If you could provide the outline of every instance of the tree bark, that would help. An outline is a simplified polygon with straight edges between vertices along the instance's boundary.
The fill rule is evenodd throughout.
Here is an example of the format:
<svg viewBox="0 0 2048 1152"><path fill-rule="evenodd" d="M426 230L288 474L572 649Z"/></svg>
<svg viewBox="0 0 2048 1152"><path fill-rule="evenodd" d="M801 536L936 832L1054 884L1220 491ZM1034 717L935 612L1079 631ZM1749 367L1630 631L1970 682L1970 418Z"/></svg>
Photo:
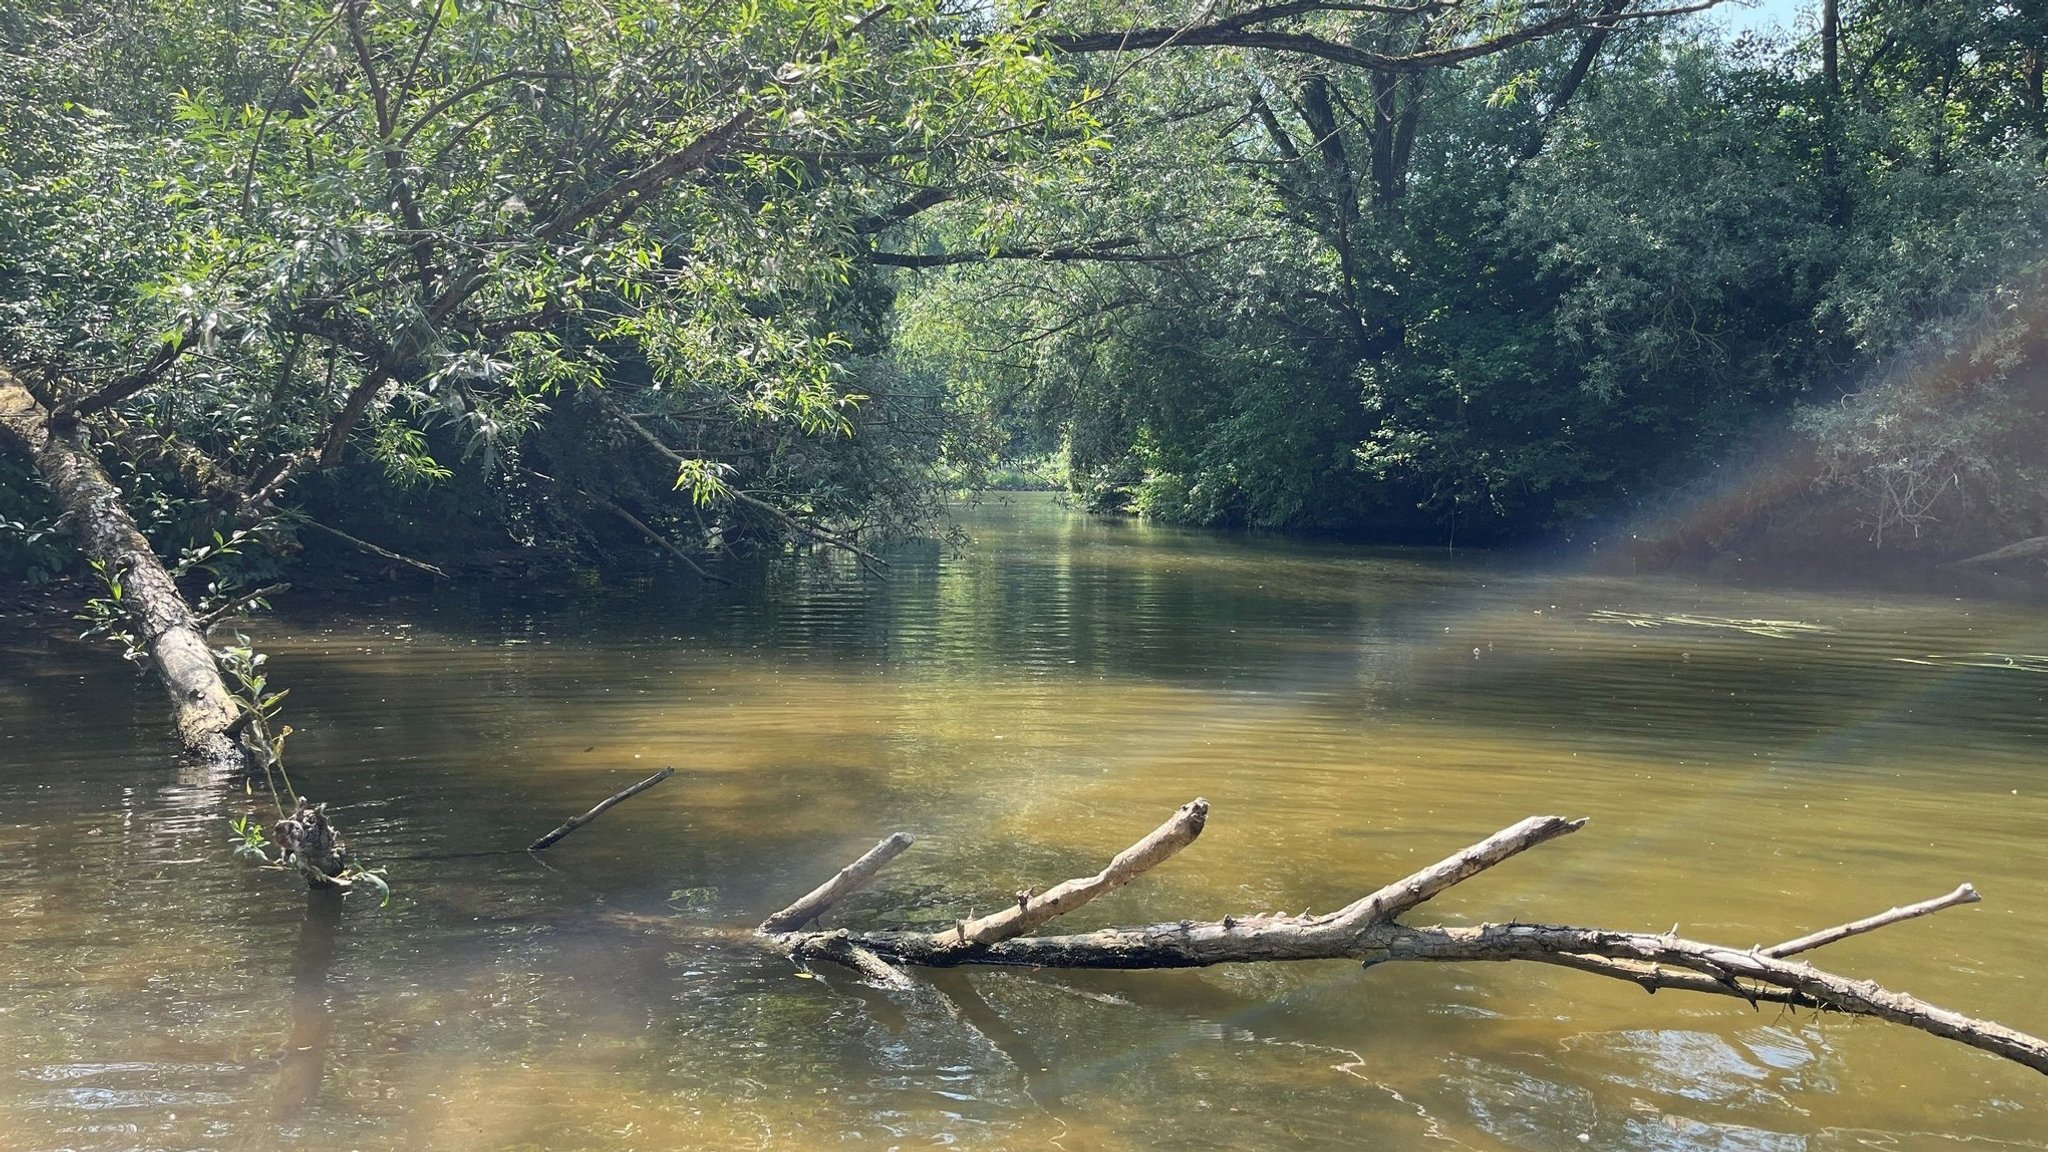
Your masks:
<svg viewBox="0 0 2048 1152"><path fill-rule="evenodd" d="M98 464L81 429L54 427L49 412L10 374L0 368L0 443L33 463L49 487L80 550L122 580L122 601L137 629L138 636L173 700L173 728L182 751L209 767L223 772L244 770L249 763L235 736L242 713L221 676L212 650L189 604L123 505L121 493Z"/></svg>
<svg viewBox="0 0 2048 1152"><path fill-rule="evenodd" d="M1525 162L1532 159L1541 151L1553 127L1566 113L1614 30L1612 23L1592 26L1544 112L1537 130L1525 143L1518 158ZM1600 16L1608 17L1620 15L1633 0L1605 0L1599 11Z"/></svg>
<svg viewBox="0 0 2048 1152"><path fill-rule="evenodd" d="M1839 0L1823 0L1821 31L1823 62L1823 80L1828 98L1832 100L1839 100L1842 92L1839 67L1839 43L1840 39Z"/></svg>
<svg viewBox="0 0 2048 1152"><path fill-rule="evenodd" d="M2044 112L2048 112L2048 86L2044 86L2044 78L2048 78L2048 52L2044 52L2044 45L2037 43L2029 48L2025 54L2023 70L2024 100L2034 130L2038 133L2048 129L2048 116L2044 116Z"/></svg>
<svg viewBox="0 0 2048 1152"><path fill-rule="evenodd" d="M1306 32L1293 31L1284 21L1324 11L1355 11L1358 7L1343 0L1296 0L1259 6L1231 15L1211 15L1186 23L1054 33L1040 39L1043 46L1060 53L1128 53L1170 48L1233 47L1295 54L1378 71L1417 72L1453 66L1506 51L1519 45L1577 28L1662 19L1711 9L1724 0L1698 0L1654 7L1609 16L1583 3L1563 3L1519 26L1440 47L1390 54Z"/></svg>
<svg viewBox="0 0 2048 1152"><path fill-rule="evenodd" d="M267 761L241 739L249 717L222 678L218 660L204 633L208 622L196 614L123 504L123 495L102 469L80 424L53 420L50 410L5 368L0 368L0 449L11 450L32 463L47 484L79 549L122 582L121 604L173 701L173 732L187 761L213 775L260 773ZM313 888L347 889L350 882L338 878L348 862L346 850L321 809L293 796L295 811L272 829L287 865L296 868Z"/></svg>
<svg viewBox="0 0 2048 1152"><path fill-rule="evenodd" d="M1823 0L1821 35L1823 58L1823 181L1830 220L1838 229L1847 225L1849 216L1849 203L1841 165L1841 119L1842 89L1840 74L1840 23L1839 0Z"/></svg>

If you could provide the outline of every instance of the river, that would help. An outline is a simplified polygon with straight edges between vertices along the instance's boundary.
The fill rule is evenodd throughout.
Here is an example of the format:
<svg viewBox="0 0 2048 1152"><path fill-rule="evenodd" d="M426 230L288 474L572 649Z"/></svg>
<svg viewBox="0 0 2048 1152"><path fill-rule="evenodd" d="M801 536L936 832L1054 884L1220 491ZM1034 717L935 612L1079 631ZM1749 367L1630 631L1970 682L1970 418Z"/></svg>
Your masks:
<svg viewBox="0 0 2048 1152"><path fill-rule="evenodd" d="M0 652L0 1149L721 1148L1717 1150L2048 1149L2048 1078L1903 1028L1634 987L1537 965L1274 965L1133 974L986 971L938 978L954 1009L940 1012L739 947L620 929L614 913L664 914L688 925L750 925L897 828L920 839L836 924L946 923L1099 864L1197 794L1214 805L1204 837L1150 876L1070 917L1075 926L1330 908L1528 814L1590 816L1589 826L1452 890L1408 919L1574 923L1763 944L1975 882L1986 901L1831 946L1812 960L2031 1032L2048 1032L2044 665L2004 658L2048 652L2048 617L2021 605L1522 570L1490 557L1234 537L1091 519L1032 495L962 510L968 543L899 548L885 584L832 565L778 568L761 588L703 596L646 585L364 599L342 616L291 605L255 629L289 698L290 766L395 888L389 907L353 896L335 928L286 879L231 856L223 813L256 804L171 769L159 690L107 653L12 624ZM535 858L517 849L564 818L664 764L678 774Z"/></svg>

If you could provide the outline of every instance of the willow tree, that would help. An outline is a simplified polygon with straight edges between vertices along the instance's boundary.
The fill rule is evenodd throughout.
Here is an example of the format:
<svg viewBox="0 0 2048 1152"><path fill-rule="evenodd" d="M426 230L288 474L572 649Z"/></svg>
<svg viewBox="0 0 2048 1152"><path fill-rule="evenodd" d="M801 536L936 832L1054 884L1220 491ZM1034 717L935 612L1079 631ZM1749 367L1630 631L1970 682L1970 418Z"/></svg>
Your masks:
<svg viewBox="0 0 2048 1152"><path fill-rule="evenodd" d="M1731 40L1712 29L1651 20L1647 4L1602 6L1610 17L1472 57L1458 70L1410 68L1416 60L1498 43L1468 5L1361 5L1349 16L1274 5L1298 24L1147 33L1145 61L1104 61L1116 95L1097 113L1118 148L1065 198L1047 195L1001 221L1037 259L930 274L910 298L923 344L988 395L1016 399L1014 425L1066 449L1082 490L1171 520L1451 541L1606 534L1613 521L1726 490L1726 508L1645 549L1644 559L1708 551L1894 549L1957 557L2048 531L2048 490L2040 481L2039 275L2048 196L2042 165L2045 26L2035 6L1844 0L1813 36ZM1055 246L1042 236L1080 217L1096 230L1094 251ZM962 213L954 224L978 239L985 229Z"/></svg>
<svg viewBox="0 0 2048 1152"><path fill-rule="evenodd" d="M400 484L445 477L450 442L497 485L527 491L556 518L621 520L683 554L738 535L806 538L866 553L847 525L866 492L833 502L831 468L816 463L862 421L861 341L871 335L873 303L849 254L934 178L965 182L1029 138L1086 136L1085 118L1014 35L923 5L655 3L160 3L109 9L82 4L9 19L0 233L7 255L4 392L11 446L38 468L85 549L102 567L180 700L184 744L218 761L236 720L187 604L100 465L102 447L154 468L182 502L179 528L221 531L274 521L304 478L369 460ZM665 525L697 524L693 541L668 540ZM629 511L626 498L657 504L659 515Z"/></svg>

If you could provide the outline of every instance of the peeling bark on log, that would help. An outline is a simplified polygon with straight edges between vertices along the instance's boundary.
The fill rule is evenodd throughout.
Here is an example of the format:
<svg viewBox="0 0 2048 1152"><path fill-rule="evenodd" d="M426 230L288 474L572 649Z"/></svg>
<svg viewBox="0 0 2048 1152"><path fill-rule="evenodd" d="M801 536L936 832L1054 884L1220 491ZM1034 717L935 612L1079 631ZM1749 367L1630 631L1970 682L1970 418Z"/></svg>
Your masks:
<svg viewBox="0 0 2048 1152"><path fill-rule="evenodd" d="M816 934L791 954L798 958L813 957L834 962L856 971L874 985L892 990L908 992L916 990L919 986L910 976L869 949L855 942L849 933L842 931Z"/></svg>
<svg viewBox="0 0 2048 1152"><path fill-rule="evenodd" d="M244 770L249 763L233 734L241 714L221 677L214 655L187 601L123 505L121 492L109 480L78 430L53 428L48 411L13 377L0 368L0 442L32 462L48 484L81 551L122 576L125 601L139 635L174 702L174 727L181 749L206 766L223 772Z"/></svg>
<svg viewBox="0 0 2048 1152"><path fill-rule="evenodd" d="M299 871L313 888L350 888L350 883L336 879L345 869L349 860L347 847L327 818L324 805L315 805L299 796L293 815L277 822L272 829L272 838L280 849L282 863Z"/></svg>
<svg viewBox="0 0 2048 1152"><path fill-rule="evenodd" d="M1524 820L1333 913L1318 916L1264 915L1113 928L1059 937L1021 935L1105 891L1128 882L1181 849L1201 832L1208 805L1197 799L1095 876L1066 882L1035 903L1020 893L1018 907L941 931L797 932L804 901L764 923L756 936L786 954L837 960L888 986L896 986L903 965L943 968L971 965L1138 970L1279 961L1346 959L1374 965L1400 961L1459 962L1528 960L1636 983L1649 992L1672 989L1879 1018L1962 1043L2048 1074L2048 1041L1950 1011L1870 982L1839 976L1786 957L1981 898L1967 883L1946 895L1764 948L1734 948L1676 936L1521 923L1410 927L1395 917L1525 850L1582 828L1586 822L1547 815ZM809 901L843 881L852 867L805 899ZM844 890L866 882L893 851ZM906 835L899 833L868 855L875 856Z"/></svg>

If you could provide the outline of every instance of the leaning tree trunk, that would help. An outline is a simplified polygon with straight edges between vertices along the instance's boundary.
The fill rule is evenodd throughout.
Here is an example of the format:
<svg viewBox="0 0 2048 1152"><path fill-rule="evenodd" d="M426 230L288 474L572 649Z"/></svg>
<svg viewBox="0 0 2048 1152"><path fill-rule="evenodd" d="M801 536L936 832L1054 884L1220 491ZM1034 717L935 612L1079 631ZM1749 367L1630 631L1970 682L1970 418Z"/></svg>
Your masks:
<svg viewBox="0 0 2048 1152"><path fill-rule="evenodd" d="M0 367L0 447L14 451L33 464L47 484L80 550L122 581L121 602L173 701L173 728L183 754L199 768L219 775L262 772L269 763L242 738L249 717L222 678L218 660L205 635L206 623L194 611L124 505L122 495L95 458L85 431L74 420L59 420L15 377ZM323 806L292 796L289 811L271 830L285 865L301 873L313 888L347 889L351 884L340 877L349 864L349 851L329 821Z"/></svg>
<svg viewBox="0 0 2048 1152"><path fill-rule="evenodd" d="M80 550L123 581L122 601L138 629L138 637L173 699L175 733L182 750L208 767L222 771L242 771L249 763L235 735L241 715L196 616L169 573L122 503L122 494L99 465L81 428L53 426L48 410L12 376L0 368L0 443L32 462L47 483Z"/></svg>

